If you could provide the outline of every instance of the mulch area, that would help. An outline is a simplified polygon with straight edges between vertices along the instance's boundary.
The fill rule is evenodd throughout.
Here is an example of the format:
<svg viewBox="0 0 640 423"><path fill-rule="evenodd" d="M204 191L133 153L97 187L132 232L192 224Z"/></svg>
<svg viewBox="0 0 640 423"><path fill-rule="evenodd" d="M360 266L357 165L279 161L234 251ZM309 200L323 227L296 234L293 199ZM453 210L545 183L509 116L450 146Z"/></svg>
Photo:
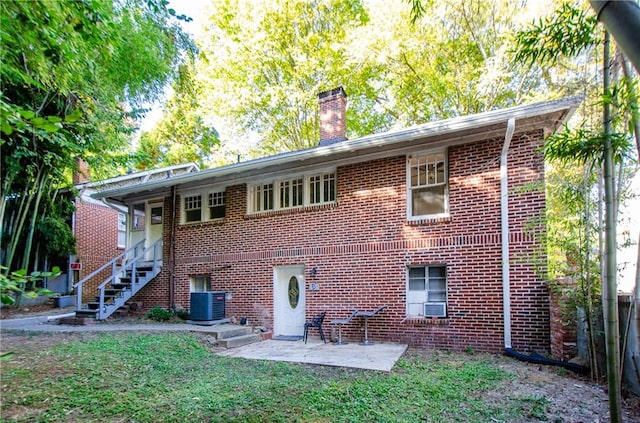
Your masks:
<svg viewBox="0 0 640 423"><path fill-rule="evenodd" d="M65 312L68 309L54 307L52 301L47 303L29 306L24 306L20 307L3 305L0 309L0 320L5 319L10 319L24 317L31 317L41 315L57 314ZM73 309L74 307L69 308Z"/></svg>

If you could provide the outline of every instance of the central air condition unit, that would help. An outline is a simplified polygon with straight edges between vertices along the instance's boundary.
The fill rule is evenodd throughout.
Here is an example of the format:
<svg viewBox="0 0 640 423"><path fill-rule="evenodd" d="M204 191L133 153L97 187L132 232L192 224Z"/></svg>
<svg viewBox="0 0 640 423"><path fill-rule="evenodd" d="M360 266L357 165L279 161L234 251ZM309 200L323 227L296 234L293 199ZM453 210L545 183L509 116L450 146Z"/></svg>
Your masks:
<svg viewBox="0 0 640 423"><path fill-rule="evenodd" d="M196 321L205 321L220 320L225 318L225 292L197 292L191 293L190 300L190 319Z"/></svg>
<svg viewBox="0 0 640 423"><path fill-rule="evenodd" d="M446 317L446 303L442 302L443 303L424 303L424 316L429 317Z"/></svg>

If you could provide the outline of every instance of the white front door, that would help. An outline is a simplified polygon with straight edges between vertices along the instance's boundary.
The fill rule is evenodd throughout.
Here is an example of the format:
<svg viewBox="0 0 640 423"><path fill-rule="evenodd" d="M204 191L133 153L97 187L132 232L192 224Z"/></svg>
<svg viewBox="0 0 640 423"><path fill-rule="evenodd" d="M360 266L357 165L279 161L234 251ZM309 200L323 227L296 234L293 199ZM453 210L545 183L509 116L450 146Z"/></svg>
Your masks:
<svg viewBox="0 0 640 423"><path fill-rule="evenodd" d="M295 266L281 266L274 268L274 336L302 336L304 331L305 315L305 298L304 265L297 265Z"/></svg>
<svg viewBox="0 0 640 423"><path fill-rule="evenodd" d="M147 203L147 209L145 215L146 237L145 248L149 247L162 238L163 234L163 202L150 203ZM147 260L153 260L153 250L150 250L145 258ZM161 249L157 251L158 259L162 258Z"/></svg>

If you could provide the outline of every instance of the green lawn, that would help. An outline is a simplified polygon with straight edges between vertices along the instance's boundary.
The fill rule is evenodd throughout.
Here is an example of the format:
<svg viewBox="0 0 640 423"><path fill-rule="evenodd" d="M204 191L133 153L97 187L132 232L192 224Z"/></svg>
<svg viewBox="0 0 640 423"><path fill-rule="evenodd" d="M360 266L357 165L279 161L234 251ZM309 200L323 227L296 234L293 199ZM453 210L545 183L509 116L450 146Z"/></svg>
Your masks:
<svg viewBox="0 0 640 423"><path fill-rule="evenodd" d="M519 418L528 406L526 400L506 399L498 405L483 401L483 393L498 386L511 375L499 369L488 360L471 355L438 353L427 358L407 353L390 373L250 360L222 357L209 350L194 334L150 334L108 333L41 348L25 357L17 353L2 359L2 421L59 422L120 422L364 422L436 422L449 421L474 422L509 421Z"/></svg>

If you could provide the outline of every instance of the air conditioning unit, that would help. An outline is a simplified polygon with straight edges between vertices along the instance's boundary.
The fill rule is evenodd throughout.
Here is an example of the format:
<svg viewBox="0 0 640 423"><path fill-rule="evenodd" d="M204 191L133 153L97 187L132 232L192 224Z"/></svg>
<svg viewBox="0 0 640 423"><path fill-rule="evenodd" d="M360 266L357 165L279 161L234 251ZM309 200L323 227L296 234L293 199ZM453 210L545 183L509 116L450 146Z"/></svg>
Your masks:
<svg viewBox="0 0 640 423"><path fill-rule="evenodd" d="M447 312L446 307L446 303L442 302L443 303L424 303L424 317L446 317Z"/></svg>
<svg viewBox="0 0 640 423"><path fill-rule="evenodd" d="M196 321L203 321L220 320L225 318L225 292L197 292L195 293L191 293L190 302L190 319Z"/></svg>

